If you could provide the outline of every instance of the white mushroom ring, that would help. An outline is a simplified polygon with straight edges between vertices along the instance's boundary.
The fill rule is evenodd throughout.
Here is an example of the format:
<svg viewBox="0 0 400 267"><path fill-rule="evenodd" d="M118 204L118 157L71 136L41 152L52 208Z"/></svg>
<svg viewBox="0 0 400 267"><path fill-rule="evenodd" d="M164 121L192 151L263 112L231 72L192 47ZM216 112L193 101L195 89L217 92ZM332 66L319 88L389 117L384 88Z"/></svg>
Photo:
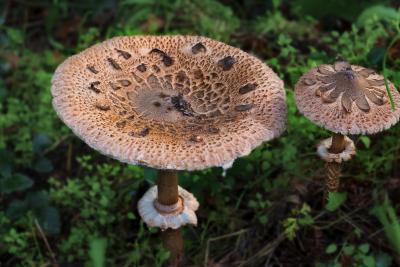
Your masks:
<svg viewBox="0 0 400 267"><path fill-rule="evenodd" d="M154 186L149 189L139 201L138 206L139 213L142 218L149 227L158 227L165 231L167 228L177 229L184 225L188 224L197 225L197 218L195 212L198 208L199 204L195 197L189 192L179 186L178 188L179 198L177 203L169 206L160 204L157 200L158 191L156 186Z"/></svg>
<svg viewBox="0 0 400 267"><path fill-rule="evenodd" d="M350 160L356 153L356 149L354 143L349 137L345 136L345 149L340 153L333 153L329 152L329 150L332 144L332 137L322 140L319 144L317 150L318 155L325 161L328 162L335 162L339 163Z"/></svg>

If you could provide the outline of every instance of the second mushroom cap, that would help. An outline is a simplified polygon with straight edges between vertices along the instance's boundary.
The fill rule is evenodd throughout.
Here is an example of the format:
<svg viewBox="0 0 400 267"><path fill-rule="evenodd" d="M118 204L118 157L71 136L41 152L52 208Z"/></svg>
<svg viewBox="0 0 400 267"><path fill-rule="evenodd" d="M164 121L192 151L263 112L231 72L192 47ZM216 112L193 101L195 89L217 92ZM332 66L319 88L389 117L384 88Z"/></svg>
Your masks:
<svg viewBox="0 0 400 267"><path fill-rule="evenodd" d="M395 88L393 84L389 82L390 91L393 97L396 110L392 110L386 89L383 76L379 75L374 71L360 66L352 65L343 60L338 60L332 65L321 65L314 68L300 78L295 87L296 102L299 109L305 116L318 125L336 133L345 134L373 134L389 128L399 120L400 116L400 94Z"/></svg>

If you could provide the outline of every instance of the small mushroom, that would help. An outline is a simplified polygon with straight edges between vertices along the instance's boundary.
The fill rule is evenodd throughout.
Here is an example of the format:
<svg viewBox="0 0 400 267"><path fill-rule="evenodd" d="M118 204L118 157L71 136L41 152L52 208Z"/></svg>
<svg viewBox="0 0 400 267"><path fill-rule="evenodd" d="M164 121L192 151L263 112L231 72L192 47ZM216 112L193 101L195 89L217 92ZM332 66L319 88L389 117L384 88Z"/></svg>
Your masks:
<svg viewBox="0 0 400 267"><path fill-rule="evenodd" d="M399 121L400 115L400 94L389 81L390 89L397 109L392 110L384 83L384 77L375 73L375 71L359 66L353 65L342 59L338 59L333 65L321 65L309 71L300 78L295 87L296 104L301 112L314 123L334 133L333 137L322 142L318 148L318 153L322 159L326 161L328 191L333 192L339 190L340 166L341 162L348 160L356 153L353 142L345 135L374 134L386 130Z"/></svg>
<svg viewBox="0 0 400 267"><path fill-rule="evenodd" d="M248 154L257 146L280 135L286 128L286 109L284 84L275 73L260 60L238 49L211 39L195 36L130 36L117 37L94 46L68 59L57 68L52 81L53 106L62 120L84 141L93 148L106 155L130 164L139 164L158 169L157 187L150 188L139 203L139 212L149 227L162 227L162 239L170 255L172 265L178 264L183 254L183 243L179 228L185 224L196 224L197 220L195 214L198 204L192 195L178 186L178 170L199 170L215 166L226 166L237 158ZM108 106L91 104L94 99L109 99ZM140 51L141 57L134 57L136 51ZM192 53L187 53L187 46L192 47ZM98 66L102 62L104 67Z"/></svg>

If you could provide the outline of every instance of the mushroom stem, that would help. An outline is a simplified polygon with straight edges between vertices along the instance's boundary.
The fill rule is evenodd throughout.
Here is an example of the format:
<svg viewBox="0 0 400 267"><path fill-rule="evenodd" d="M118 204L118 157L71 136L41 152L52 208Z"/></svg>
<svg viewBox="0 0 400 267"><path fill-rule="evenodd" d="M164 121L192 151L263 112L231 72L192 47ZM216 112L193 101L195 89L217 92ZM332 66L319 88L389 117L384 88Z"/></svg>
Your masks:
<svg viewBox="0 0 400 267"><path fill-rule="evenodd" d="M329 162L326 164L327 176L326 185L329 193L330 192L337 192L339 188L340 184L340 180L339 179L341 175L341 164L339 163L333 162ZM332 137L332 143L330 149L329 147L329 152L337 154L343 152L345 149L345 136L341 134L337 134L335 133Z"/></svg>
<svg viewBox="0 0 400 267"><path fill-rule="evenodd" d="M157 183L158 193L158 199L157 199L160 204L167 205L173 205L177 203L178 201L179 196L178 191L178 176L176 171L166 170L159 170L158 173L158 179Z"/></svg>
<svg viewBox="0 0 400 267"><path fill-rule="evenodd" d="M345 136L341 134L337 134L335 133L332 137L332 143L330 149L329 147L329 152L331 153L335 153L335 154L343 152L345 149Z"/></svg>
<svg viewBox="0 0 400 267"><path fill-rule="evenodd" d="M328 192L337 192L339 188L340 184L341 168L341 167L340 163L333 162L329 162L327 163L326 164L326 185Z"/></svg>
<svg viewBox="0 0 400 267"><path fill-rule="evenodd" d="M178 189L178 176L177 171L165 170L159 170L157 183L158 195L157 200L160 204L165 205L173 205L177 203L179 198ZM178 267L183 258L184 252L183 240L180 229L177 229L169 229L162 231L161 236L163 243L165 249L170 252L169 266Z"/></svg>
<svg viewBox="0 0 400 267"><path fill-rule="evenodd" d="M170 252L169 264L168 266L172 267L176 267L180 265L180 264L183 259L184 253L184 249L183 240L180 229L176 229L168 229L164 231L162 231L161 236L163 243L164 248L168 251Z"/></svg>

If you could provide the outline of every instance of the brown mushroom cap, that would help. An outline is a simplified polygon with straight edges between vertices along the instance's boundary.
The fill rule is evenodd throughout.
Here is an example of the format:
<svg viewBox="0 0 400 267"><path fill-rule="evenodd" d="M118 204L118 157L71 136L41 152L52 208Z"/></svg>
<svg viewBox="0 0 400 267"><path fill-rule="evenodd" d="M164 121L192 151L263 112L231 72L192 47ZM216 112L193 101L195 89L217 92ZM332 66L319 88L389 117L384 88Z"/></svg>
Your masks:
<svg viewBox="0 0 400 267"><path fill-rule="evenodd" d="M260 60L238 49L208 38L193 36L133 36L131 37L116 37L91 47L76 55L69 58L57 68L52 81L53 105L59 116L73 131L79 137L96 150L124 162L132 164L140 164L161 169L191 170L227 164L236 158L247 154L262 142L269 140L281 134L286 127L286 107L283 83L273 71Z"/></svg>
<svg viewBox="0 0 400 267"><path fill-rule="evenodd" d="M311 70L300 78L295 87L295 92L296 102L299 109L305 116L318 125L336 133L347 134L373 134L389 128L399 121L400 113L400 94L395 88L393 84L389 82L390 90L394 100L396 110L392 110L386 89L383 76L379 75L372 70L359 66L351 65L345 61L340 60L332 65L321 65Z"/></svg>

